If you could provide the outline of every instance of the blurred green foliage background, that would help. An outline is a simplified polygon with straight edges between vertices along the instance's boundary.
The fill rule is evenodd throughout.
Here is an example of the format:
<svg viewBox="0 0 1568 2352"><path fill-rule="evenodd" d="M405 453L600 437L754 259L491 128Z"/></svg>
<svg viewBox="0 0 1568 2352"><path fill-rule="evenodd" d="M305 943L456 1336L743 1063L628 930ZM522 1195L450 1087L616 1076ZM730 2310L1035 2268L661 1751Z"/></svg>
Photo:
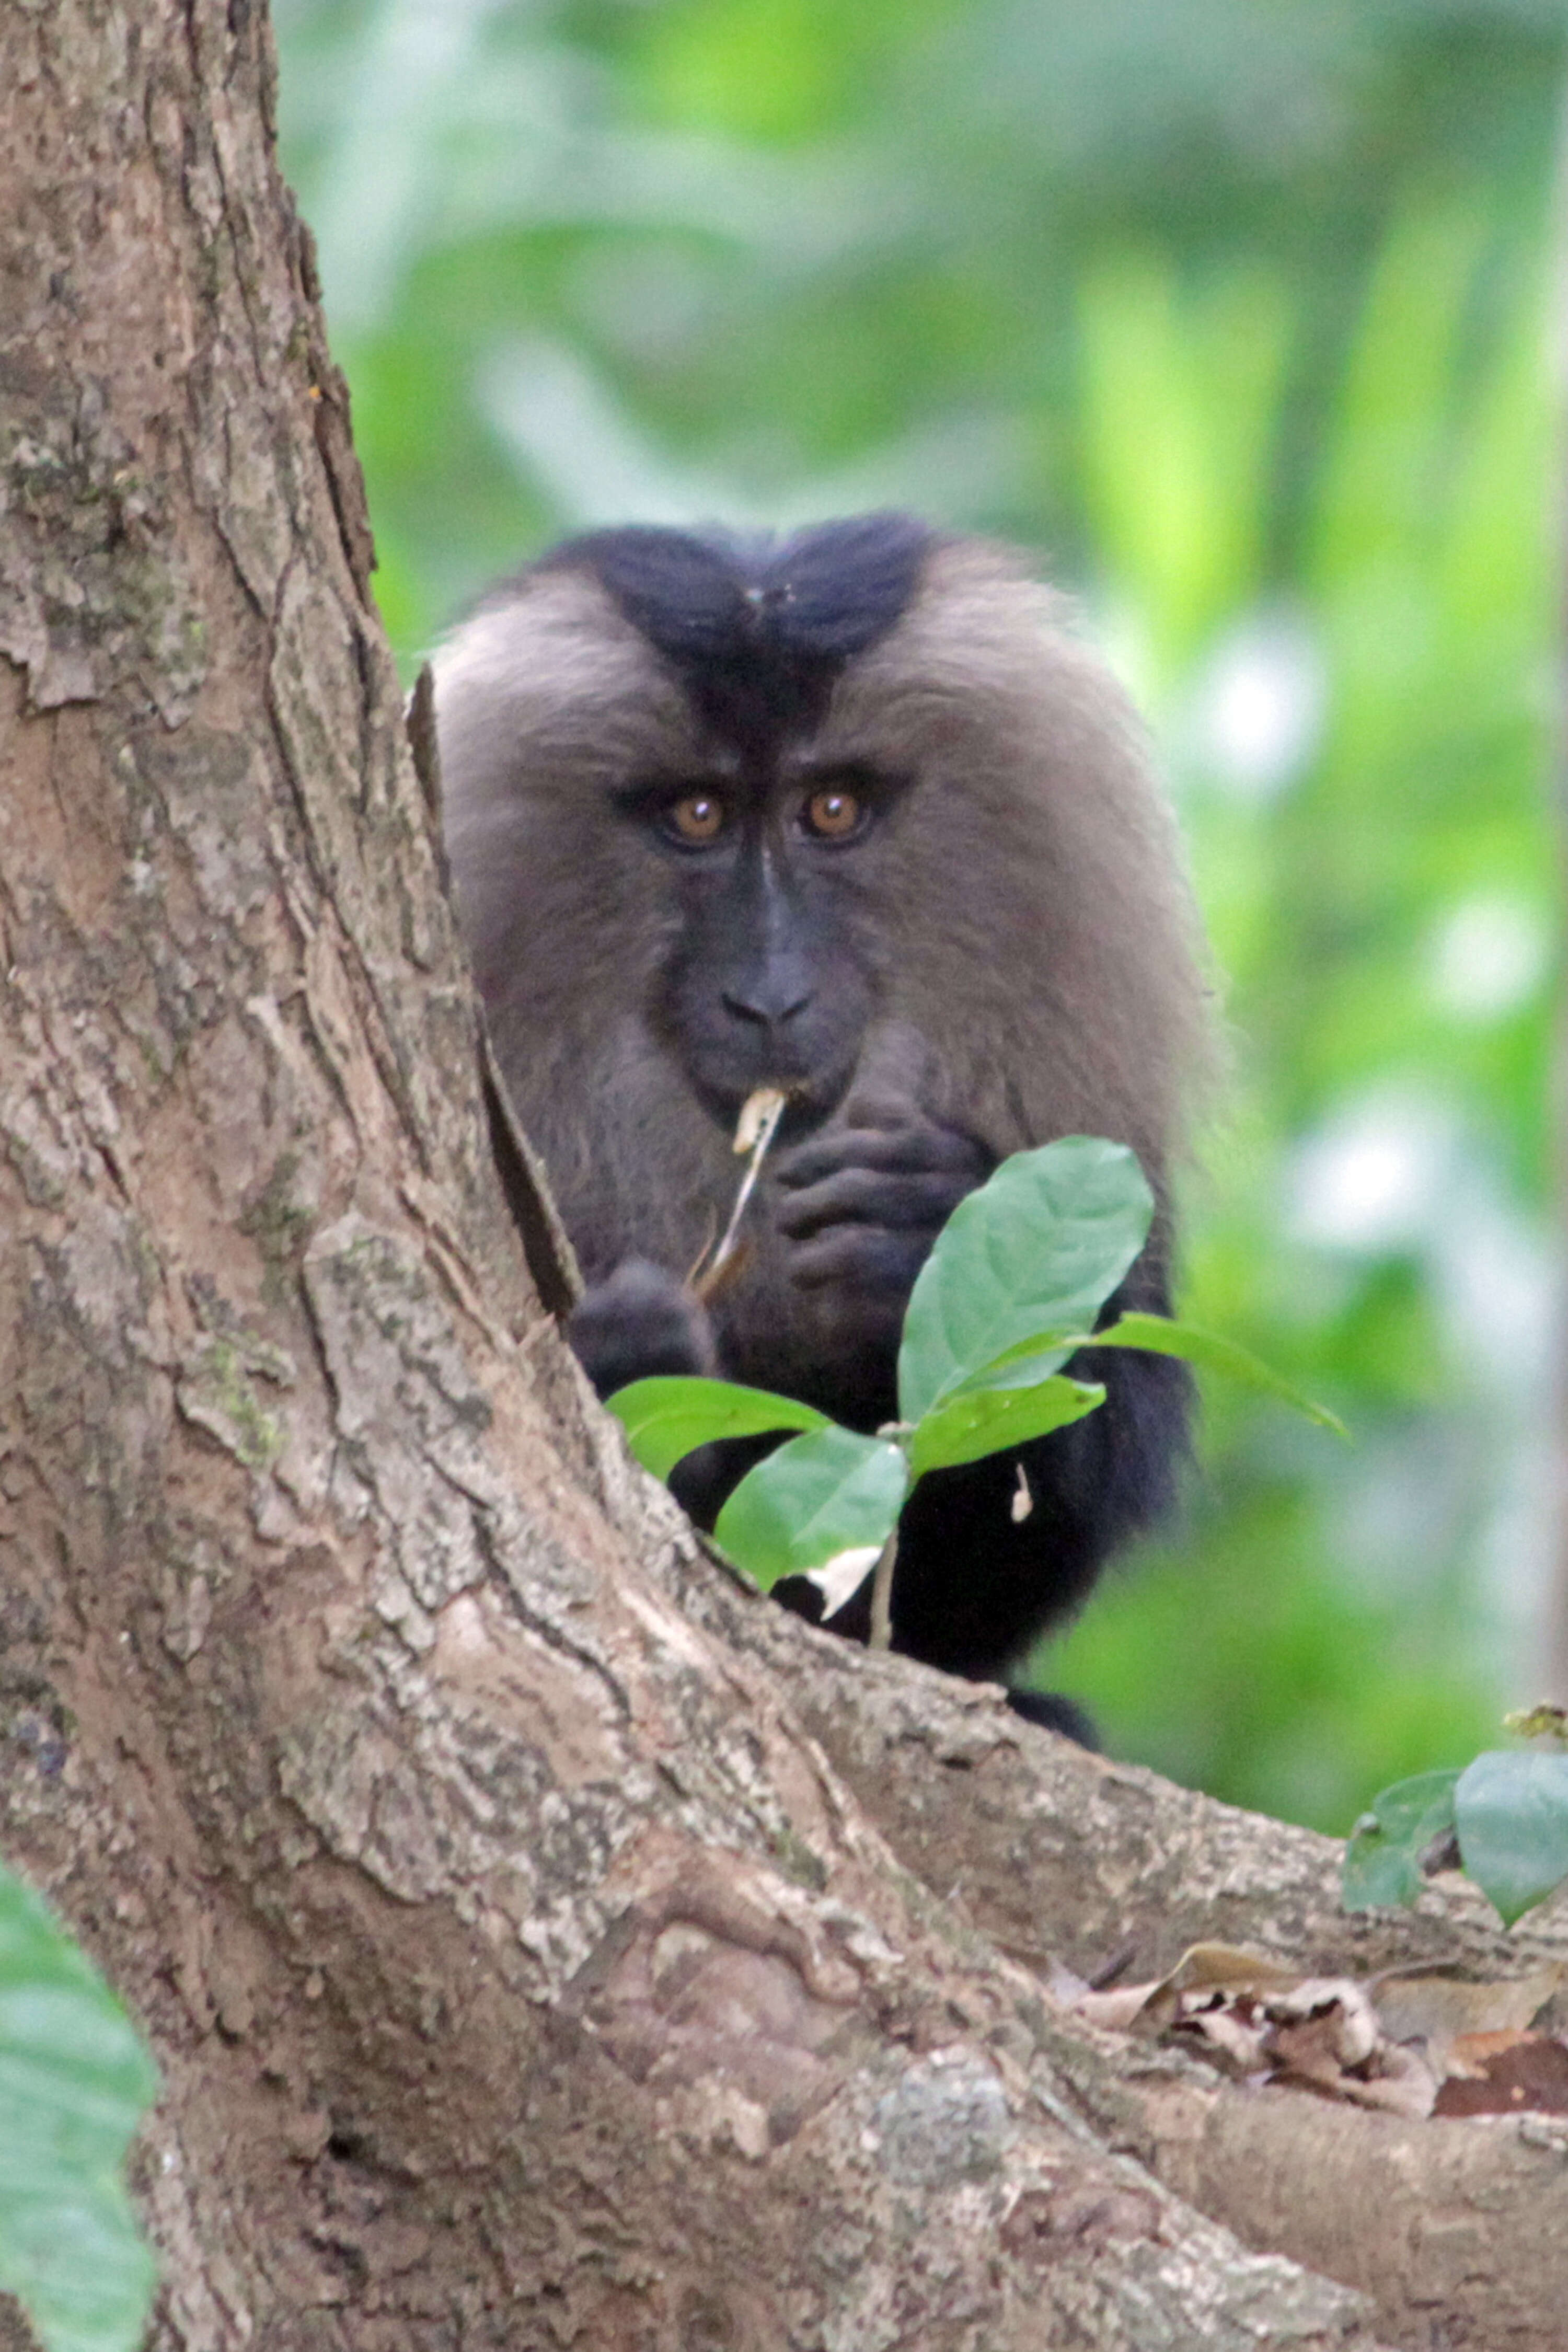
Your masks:
<svg viewBox="0 0 1568 2352"><path fill-rule="evenodd" d="M349 376L379 548L382 610L409 668L470 592L567 529L623 519L793 522L888 502L1023 541L1075 589L1150 713L1181 803L1226 998L1233 1077L1190 1184L1187 1313L1258 1349L1352 1424L1350 1450L1257 1400L1212 1389L1192 1511L1179 1532L1121 1575L1038 1671L1091 1705L1112 1748L1232 1799L1341 1831L1383 1782L1485 1745L1500 1706L1542 1696L1558 1537L1552 1494L1559 1274L1551 1066L1562 921L1551 774L1554 645L1551 209L1568 17L1557 0L276 0L285 163L319 237L334 348Z"/></svg>

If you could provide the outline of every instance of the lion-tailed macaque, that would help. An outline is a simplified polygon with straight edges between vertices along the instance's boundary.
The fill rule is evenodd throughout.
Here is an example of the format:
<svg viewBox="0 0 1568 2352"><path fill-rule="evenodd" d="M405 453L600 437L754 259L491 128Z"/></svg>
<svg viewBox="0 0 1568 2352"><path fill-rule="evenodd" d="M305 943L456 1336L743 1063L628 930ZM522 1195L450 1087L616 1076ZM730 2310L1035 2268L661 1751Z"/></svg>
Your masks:
<svg viewBox="0 0 1568 2352"><path fill-rule="evenodd" d="M588 1283L570 1338L601 1394L651 1372L709 1371L790 1393L864 1431L894 1417L897 1339L913 1279L951 1209L1010 1151L1080 1132L1132 1146L1162 1202L1152 1238L1112 1306L1166 1308L1171 1233L1166 1179L1207 1024L1196 929L1171 818L1125 698L1073 631L1064 604L1005 551L883 513L770 539L631 527L576 538L490 591L436 659L436 701L453 878L499 1061L525 1131L539 1150ZM1001 1457L927 1476L902 1515L892 1596L894 1647L963 1675L1000 1677L1082 1599L1114 1548L1167 1507L1185 1444L1189 1382L1173 1360L1110 1350L1074 1365L1109 1391L1088 1418ZM703 1302L687 1278L724 1223L736 1192L736 1115L759 1087L788 1096L731 1278ZM677 1489L707 1524L756 1448L708 1448ZM1083 1733L1068 1702L1021 1695L1026 1712ZM865 1589L829 1621L864 1636ZM784 1597L817 1614L822 1596L803 1578Z"/></svg>

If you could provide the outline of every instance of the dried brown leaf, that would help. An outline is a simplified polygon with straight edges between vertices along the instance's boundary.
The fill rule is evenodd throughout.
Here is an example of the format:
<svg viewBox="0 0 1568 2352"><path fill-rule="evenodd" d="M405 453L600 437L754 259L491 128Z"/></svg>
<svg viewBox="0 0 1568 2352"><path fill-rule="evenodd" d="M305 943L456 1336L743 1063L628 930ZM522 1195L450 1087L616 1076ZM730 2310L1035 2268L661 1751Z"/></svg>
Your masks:
<svg viewBox="0 0 1568 2352"><path fill-rule="evenodd" d="M1541 1968L1521 1978L1476 1982L1446 1976L1384 1976L1373 1980L1370 1989L1381 2022L1391 2038L1400 2042L1420 2039L1436 2048L1444 2049L1458 2036L1493 2032L1520 2031L1528 2028L1560 1988L1567 1972L1561 1964Z"/></svg>
<svg viewBox="0 0 1568 2352"><path fill-rule="evenodd" d="M1476 2074L1446 2080L1437 2094L1433 2112L1442 2117L1529 2112L1568 2115L1568 2048L1555 2037L1523 2034L1494 2053Z"/></svg>

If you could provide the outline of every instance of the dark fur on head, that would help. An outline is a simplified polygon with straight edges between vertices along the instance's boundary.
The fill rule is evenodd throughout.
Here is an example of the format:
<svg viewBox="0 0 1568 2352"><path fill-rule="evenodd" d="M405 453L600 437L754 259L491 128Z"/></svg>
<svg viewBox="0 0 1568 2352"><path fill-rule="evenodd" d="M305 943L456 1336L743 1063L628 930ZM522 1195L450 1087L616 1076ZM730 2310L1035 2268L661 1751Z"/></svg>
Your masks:
<svg viewBox="0 0 1568 2352"><path fill-rule="evenodd" d="M710 1341L725 1373L803 1395L868 1427L891 1415L897 1316L931 1232L922 1223L1010 1151L1069 1133L1103 1134L1134 1147L1161 1195L1208 1030L1194 919L1171 819L1127 701L1072 629L1066 606L1005 551L886 515L826 525L778 541L637 529L575 540L491 593L437 658L437 695L453 872L500 1065L545 1164L591 1286L613 1285L631 1260L681 1276L722 1223L734 1192L733 1110L770 1074L799 1084L784 1153L762 1190L744 1273L714 1308ZM1107 1357L1107 1406L1023 1454L1034 1507L1016 1521L1013 1462L931 1478L905 1514L894 1612L897 1645L965 1673L995 1672L1088 1587L1110 1546L1164 1505L1184 1430L1185 1380L1168 1360ZM660 814L681 791L710 793L726 810L731 864L671 848ZM799 798L826 778L870 813L848 855L802 832ZM1125 1297L1165 1301L1165 1209Z"/></svg>

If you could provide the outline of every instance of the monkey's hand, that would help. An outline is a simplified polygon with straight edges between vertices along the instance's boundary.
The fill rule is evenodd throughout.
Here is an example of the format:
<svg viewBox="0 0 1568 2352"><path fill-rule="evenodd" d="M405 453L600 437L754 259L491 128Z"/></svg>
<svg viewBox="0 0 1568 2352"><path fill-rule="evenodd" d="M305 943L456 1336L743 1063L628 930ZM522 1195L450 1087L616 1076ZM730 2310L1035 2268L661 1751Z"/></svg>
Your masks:
<svg viewBox="0 0 1568 2352"><path fill-rule="evenodd" d="M905 1307L916 1276L953 1207L990 1174L994 1158L978 1139L953 1128L889 1113L885 1118L867 1111L865 1125L817 1136L780 1155L772 1170L779 1198L774 1220L785 1244L786 1272L806 1298L823 1343L831 1352L855 1355L896 1350Z"/></svg>
<svg viewBox="0 0 1568 2352"><path fill-rule="evenodd" d="M717 1346L706 1309L681 1280L653 1263L635 1257L624 1261L606 1280L589 1287L570 1319L566 1336L599 1396L604 1399L632 1381L657 1375L712 1374L717 1365Z"/></svg>

